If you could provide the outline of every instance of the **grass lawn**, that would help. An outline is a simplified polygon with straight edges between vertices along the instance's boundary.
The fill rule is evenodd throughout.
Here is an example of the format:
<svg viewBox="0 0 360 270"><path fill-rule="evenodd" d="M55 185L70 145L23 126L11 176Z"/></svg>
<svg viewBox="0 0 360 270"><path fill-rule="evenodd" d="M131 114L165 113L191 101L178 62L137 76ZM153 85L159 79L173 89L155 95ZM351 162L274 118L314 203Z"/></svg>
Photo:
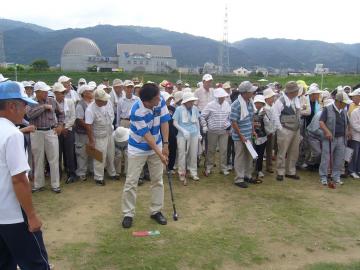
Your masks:
<svg viewBox="0 0 360 270"><path fill-rule="evenodd" d="M180 220L176 222L171 219L172 210L167 181L165 177L165 206L164 213L168 218L168 226L158 225L149 218L148 207L150 199L150 181L138 189L137 211L133 227L127 231L121 227L121 197L124 179L118 182L108 181L106 187L98 187L91 181L63 185L63 193L56 195L47 190L43 192L34 194L34 201L44 223L44 236L51 261L57 269L65 270L116 269L177 269L181 270L200 269L281 269L327 270L338 269L360 269L360 214L359 201L360 181L347 179L344 186L331 190L320 185L316 173L301 172L301 182L287 179L283 182L277 182L271 174L265 177L263 185L252 185L247 189L240 189L232 184L233 175L225 176L215 173L208 178L202 177L199 183L191 181L185 188L175 177L175 198ZM140 238L132 237L132 231L159 230L161 234L157 236Z"/></svg>

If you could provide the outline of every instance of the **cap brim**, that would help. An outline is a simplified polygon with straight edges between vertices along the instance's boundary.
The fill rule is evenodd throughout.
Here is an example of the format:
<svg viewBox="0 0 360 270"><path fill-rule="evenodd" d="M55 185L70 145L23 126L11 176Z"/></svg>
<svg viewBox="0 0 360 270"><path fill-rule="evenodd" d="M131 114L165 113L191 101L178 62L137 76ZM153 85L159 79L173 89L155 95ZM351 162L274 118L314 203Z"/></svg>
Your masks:
<svg viewBox="0 0 360 270"><path fill-rule="evenodd" d="M197 98L193 97L195 98L191 98L187 100L183 100L182 103L183 104L184 104L191 101L196 101L199 99Z"/></svg>
<svg viewBox="0 0 360 270"><path fill-rule="evenodd" d="M34 100L30 98L23 97L20 99L24 101L29 105L36 105L39 103Z"/></svg>

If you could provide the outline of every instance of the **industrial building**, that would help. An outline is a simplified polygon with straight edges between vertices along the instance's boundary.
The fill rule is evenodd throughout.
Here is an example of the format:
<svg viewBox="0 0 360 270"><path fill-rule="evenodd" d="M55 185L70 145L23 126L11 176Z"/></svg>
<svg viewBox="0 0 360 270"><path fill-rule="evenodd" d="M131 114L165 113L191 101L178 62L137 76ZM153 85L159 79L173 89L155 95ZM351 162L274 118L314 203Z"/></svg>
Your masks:
<svg viewBox="0 0 360 270"><path fill-rule="evenodd" d="M84 71L95 67L99 70L120 70L128 72L137 71L137 72L160 73L169 73L177 68L176 60L172 55L171 47L162 45L123 44L117 44L117 55L109 57L105 56L102 56L101 51L94 41L87 38L80 37L71 40L64 46L61 57L61 69L64 71Z"/></svg>

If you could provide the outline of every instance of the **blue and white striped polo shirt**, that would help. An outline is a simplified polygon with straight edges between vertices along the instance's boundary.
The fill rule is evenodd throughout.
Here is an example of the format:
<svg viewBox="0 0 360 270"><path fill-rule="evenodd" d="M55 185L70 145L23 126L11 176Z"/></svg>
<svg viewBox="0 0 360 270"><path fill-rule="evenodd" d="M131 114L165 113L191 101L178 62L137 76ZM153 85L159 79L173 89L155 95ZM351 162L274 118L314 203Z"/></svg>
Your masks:
<svg viewBox="0 0 360 270"><path fill-rule="evenodd" d="M252 134L252 129L253 131L252 125L254 110L252 103L250 102L247 103L247 106L249 114L242 120L240 120L241 107L238 99L237 99L232 103L231 108L230 121L235 121L238 125L241 133L247 140L251 140ZM240 138L233 128L231 134L232 138L235 142L240 140Z"/></svg>
<svg viewBox="0 0 360 270"><path fill-rule="evenodd" d="M160 148L162 147L161 124L165 122L168 122L171 118L167 108L166 103L162 97L161 98L160 103L151 110L145 107L140 99L134 103L131 109L130 116L130 130L128 146L128 155L138 156L151 155L155 153L144 139L144 135L148 132L152 134L155 139L156 143Z"/></svg>

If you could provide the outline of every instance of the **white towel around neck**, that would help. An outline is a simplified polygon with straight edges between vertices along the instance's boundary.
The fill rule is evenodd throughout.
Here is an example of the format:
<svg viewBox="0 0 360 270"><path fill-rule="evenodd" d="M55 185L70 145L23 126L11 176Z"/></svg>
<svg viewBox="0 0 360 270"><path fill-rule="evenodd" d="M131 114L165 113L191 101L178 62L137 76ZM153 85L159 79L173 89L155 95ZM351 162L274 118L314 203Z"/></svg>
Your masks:
<svg viewBox="0 0 360 270"><path fill-rule="evenodd" d="M190 114L188 109L183 105L182 104L183 109L182 110L182 122L184 123L188 123L190 121L192 123L196 123L198 120L196 116L196 113L194 105L191 110L191 117L189 120L189 114Z"/></svg>
<svg viewBox="0 0 360 270"><path fill-rule="evenodd" d="M286 106L289 107L291 106L292 100L290 100L286 94L284 92L283 95L285 103ZM296 109L300 109L301 105L300 107L300 101L298 97L295 97L293 100L294 100L294 104Z"/></svg>
<svg viewBox="0 0 360 270"><path fill-rule="evenodd" d="M240 116L240 121L246 118L249 114L248 107L247 108L247 103L243 98L241 94L238 97L238 99L240 103L240 111L241 109ZM252 101L250 98L251 105L254 106Z"/></svg>

